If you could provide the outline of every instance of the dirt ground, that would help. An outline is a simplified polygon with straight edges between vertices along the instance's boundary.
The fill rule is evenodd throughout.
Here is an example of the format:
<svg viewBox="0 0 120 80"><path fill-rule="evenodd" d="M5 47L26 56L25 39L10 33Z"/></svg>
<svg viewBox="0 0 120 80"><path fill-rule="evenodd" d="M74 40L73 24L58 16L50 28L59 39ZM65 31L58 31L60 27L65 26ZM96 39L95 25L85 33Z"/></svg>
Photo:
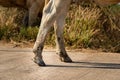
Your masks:
<svg viewBox="0 0 120 80"><path fill-rule="evenodd" d="M67 50L68 53L71 58L72 58L73 62L71 63L67 63L61 62L58 58L57 54L55 53L55 49L50 48L48 49L44 49L43 53L43 57L45 61L47 66L45 67L40 67L34 63L32 59L33 59L34 55L32 52L32 48L28 48L22 47L24 48L16 47L15 45L11 44L0 43L0 80L119 80L120 78L120 53L108 53L102 52L95 50L84 50L86 49L78 50Z"/></svg>

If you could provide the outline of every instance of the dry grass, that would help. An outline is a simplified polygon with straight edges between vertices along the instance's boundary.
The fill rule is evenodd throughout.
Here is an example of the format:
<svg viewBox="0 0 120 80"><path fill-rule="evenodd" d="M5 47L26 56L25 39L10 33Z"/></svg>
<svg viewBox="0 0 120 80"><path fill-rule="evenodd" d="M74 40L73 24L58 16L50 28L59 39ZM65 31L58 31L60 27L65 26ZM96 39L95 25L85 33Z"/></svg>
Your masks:
<svg viewBox="0 0 120 80"><path fill-rule="evenodd" d="M73 5L71 6L70 10L66 19L66 23L64 31L64 36L66 45L71 47L74 48L90 48L97 49L99 48L105 51L120 52L120 14L120 6L113 6L105 8L99 7L95 5L91 5L85 4L87 5L82 5L82 8L81 6ZM0 8L0 39L11 40L18 41L18 42L22 40L33 41L35 41L38 30L38 27L30 28L32 27L27 28L27 29L23 27L20 28L22 19L21 17L23 16L23 12L18 10L19 9L6 9ZM47 38L46 44L50 44L55 45L53 31L55 30L51 29L51 32L50 32L48 37ZM85 7L86 6L88 7ZM17 16L19 17L16 17Z"/></svg>
<svg viewBox="0 0 120 80"><path fill-rule="evenodd" d="M24 12L23 10L16 8L6 8L0 7L0 27L6 26L17 27L20 25L21 26L20 24L22 23L22 20Z"/></svg>
<svg viewBox="0 0 120 80"><path fill-rule="evenodd" d="M93 9L87 8L83 8L80 6L73 5L71 8L71 10L68 15L67 22L65 30L65 33L64 34L68 36L65 36L65 40L66 40L65 42L69 45L73 45L73 47L79 47L77 48L82 47L89 47L91 43L93 35L97 33L98 31L100 31L95 28L97 24L98 20L101 15L100 10L96 8L91 8Z"/></svg>

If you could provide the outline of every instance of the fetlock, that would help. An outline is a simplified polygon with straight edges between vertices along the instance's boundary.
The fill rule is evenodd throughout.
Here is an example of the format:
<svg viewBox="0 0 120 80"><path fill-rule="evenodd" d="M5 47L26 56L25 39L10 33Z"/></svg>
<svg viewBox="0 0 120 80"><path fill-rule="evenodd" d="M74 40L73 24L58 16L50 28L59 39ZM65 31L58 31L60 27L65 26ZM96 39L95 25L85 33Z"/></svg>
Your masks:
<svg viewBox="0 0 120 80"><path fill-rule="evenodd" d="M61 53L56 53L59 55L59 59L63 62L72 62L71 58L66 54L68 53L63 54L65 53L59 52Z"/></svg>

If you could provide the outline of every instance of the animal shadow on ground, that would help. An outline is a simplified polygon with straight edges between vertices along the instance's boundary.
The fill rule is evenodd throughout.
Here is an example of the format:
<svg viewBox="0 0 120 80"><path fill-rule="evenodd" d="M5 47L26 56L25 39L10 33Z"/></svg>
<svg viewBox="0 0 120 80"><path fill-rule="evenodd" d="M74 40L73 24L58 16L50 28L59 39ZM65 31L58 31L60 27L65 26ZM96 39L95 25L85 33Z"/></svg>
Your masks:
<svg viewBox="0 0 120 80"><path fill-rule="evenodd" d="M48 65L45 67L59 67L72 68L93 68L106 69L120 69L120 64L118 63L107 63L93 62L73 62L68 64L62 65L63 64L59 65Z"/></svg>

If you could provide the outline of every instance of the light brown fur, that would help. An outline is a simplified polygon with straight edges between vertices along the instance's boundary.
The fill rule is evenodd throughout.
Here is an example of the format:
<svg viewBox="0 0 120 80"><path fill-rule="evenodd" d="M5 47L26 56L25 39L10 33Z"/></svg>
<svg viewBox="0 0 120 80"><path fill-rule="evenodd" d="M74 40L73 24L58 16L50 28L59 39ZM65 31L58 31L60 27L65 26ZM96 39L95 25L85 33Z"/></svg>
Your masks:
<svg viewBox="0 0 120 80"><path fill-rule="evenodd" d="M29 26L32 26L34 23L38 15L38 14L42 14L43 9L45 4L47 4L49 0L0 0L0 5L4 7L18 7L23 8L27 10L28 10L28 11L25 16L24 19L24 24L26 27L28 23Z"/></svg>

